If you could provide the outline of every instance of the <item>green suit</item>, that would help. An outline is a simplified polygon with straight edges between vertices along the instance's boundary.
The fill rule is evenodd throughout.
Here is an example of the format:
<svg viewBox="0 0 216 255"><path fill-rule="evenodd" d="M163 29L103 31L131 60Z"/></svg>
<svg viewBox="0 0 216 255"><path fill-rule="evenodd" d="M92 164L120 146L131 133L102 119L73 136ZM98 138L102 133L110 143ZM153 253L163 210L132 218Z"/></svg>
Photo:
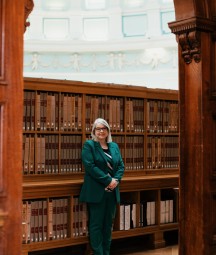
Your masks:
<svg viewBox="0 0 216 255"><path fill-rule="evenodd" d="M107 159L102 148L101 149L100 143L92 140L87 140L84 144L82 151L82 161L84 165L85 171L84 182L80 194L80 202L87 202L89 215L89 228L90 242L95 255L109 255L110 246L111 244L112 224L115 216L116 204L120 202L120 198L119 185L111 192L107 192L105 189L110 183L113 177L120 182L124 172L124 164L120 152L118 145L114 142L108 143L109 151L112 157L112 178L109 173L109 168L107 164Z"/></svg>

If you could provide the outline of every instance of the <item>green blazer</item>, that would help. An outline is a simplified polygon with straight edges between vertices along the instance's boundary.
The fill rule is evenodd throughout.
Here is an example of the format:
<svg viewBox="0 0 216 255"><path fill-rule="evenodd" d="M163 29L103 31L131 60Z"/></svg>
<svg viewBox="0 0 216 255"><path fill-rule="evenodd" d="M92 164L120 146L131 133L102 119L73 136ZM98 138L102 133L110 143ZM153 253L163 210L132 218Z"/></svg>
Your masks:
<svg viewBox="0 0 216 255"><path fill-rule="evenodd" d="M92 140L88 140L83 144L82 155L82 161L84 165L85 171L84 182L81 189L79 201L91 203L96 203L100 202L103 198L106 187L111 183L112 177L108 173L108 169L106 157L101 146L99 142L96 142ZM113 142L108 143L109 150L111 154L113 162L113 178L117 179L120 183L122 177L124 173L124 165L119 148L117 144ZM116 200L118 204L120 201L120 197L119 186L118 184L114 191L116 195Z"/></svg>

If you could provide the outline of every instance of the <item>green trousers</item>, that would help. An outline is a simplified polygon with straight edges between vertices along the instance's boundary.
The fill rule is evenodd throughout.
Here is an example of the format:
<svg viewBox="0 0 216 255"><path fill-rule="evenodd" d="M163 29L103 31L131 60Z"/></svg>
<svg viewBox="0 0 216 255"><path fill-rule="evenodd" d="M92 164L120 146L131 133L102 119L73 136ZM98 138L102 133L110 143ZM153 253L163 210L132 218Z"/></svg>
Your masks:
<svg viewBox="0 0 216 255"><path fill-rule="evenodd" d="M110 253L110 249L112 237L112 233L113 223L115 217L116 207L116 198L114 192L105 192L105 193L104 197L100 203L88 203L89 221L89 230L90 244L94 255L109 255Z"/></svg>

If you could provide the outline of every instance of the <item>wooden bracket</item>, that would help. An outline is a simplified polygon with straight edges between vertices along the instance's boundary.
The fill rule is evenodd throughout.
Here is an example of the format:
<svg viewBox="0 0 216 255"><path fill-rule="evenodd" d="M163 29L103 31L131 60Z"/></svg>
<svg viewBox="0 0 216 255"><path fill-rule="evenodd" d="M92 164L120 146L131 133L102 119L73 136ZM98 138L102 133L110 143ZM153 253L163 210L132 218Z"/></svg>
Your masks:
<svg viewBox="0 0 216 255"><path fill-rule="evenodd" d="M215 33L216 29L216 21L214 20L209 20L202 18L198 17L194 17L192 18L178 21L172 22L168 24L172 32L172 33L176 34L177 40L181 48L182 54L183 60L184 58L185 63L190 64L193 60L197 63L199 63L201 59L201 32L211 33L212 35Z"/></svg>
<svg viewBox="0 0 216 255"><path fill-rule="evenodd" d="M191 32L187 32L179 35L179 43L181 47L182 51L182 56L184 59L185 63L190 64L192 61L193 58L196 63L200 62L201 58L200 41L200 33L197 31L193 31Z"/></svg>
<svg viewBox="0 0 216 255"><path fill-rule="evenodd" d="M25 12L24 16L25 14L24 19L24 32L25 32L27 27L30 26L30 22L27 21L27 19L29 15L32 11L34 7L34 3L33 0L25 0Z"/></svg>

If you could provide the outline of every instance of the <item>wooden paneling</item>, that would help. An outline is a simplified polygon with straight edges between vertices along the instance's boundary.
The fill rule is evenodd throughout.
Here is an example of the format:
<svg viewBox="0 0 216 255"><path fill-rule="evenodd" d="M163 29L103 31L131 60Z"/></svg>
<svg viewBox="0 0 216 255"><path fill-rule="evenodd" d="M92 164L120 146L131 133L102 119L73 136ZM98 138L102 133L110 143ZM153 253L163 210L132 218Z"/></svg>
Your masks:
<svg viewBox="0 0 216 255"><path fill-rule="evenodd" d="M4 42L5 26L5 0L2 0L0 3L0 25L1 23L0 30L0 61L1 65L0 66L0 85L5 85L4 74L5 63L4 52Z"/></svg>
<svg viewBox="0 0 216 255"><path fill-rule="evenodd" d="M0 226L0 255L15 255L21 253L21 237L19 233L21 233L21 221L22 189L21 184L22 180L21 167L22 152L21 154L22 128L22 107L23 81L22 77L23 65L23 45L24 1L2 0L0 2Z"/></svg>

